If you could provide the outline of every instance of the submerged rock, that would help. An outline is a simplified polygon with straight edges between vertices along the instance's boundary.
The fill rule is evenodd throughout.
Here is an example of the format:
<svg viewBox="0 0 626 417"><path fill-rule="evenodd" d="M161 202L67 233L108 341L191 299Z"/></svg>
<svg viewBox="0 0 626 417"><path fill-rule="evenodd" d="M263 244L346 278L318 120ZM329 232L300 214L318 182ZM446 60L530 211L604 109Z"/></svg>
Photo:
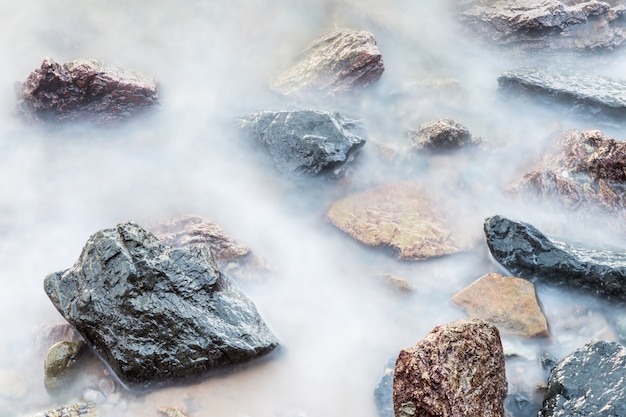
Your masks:
<svg viewBox="0 0 626 417"><path fill-rule="evenodd" d="M503 73L498 78L499 90L511 94L523 94L548 104L560 104L576 115L584 115L595 119L602 118L608 121L614 119L623 119L626 114L626 81L618 80L587 73L571 73L565 72L561 69L554 71L546 69L519 69Z"/></svg>
<svg viewBox="0 0 626 417"><path fill-rule="evenodd" d="M551 372L549 377L546 397L539 413L539 417L594 416L605 417L626 415L626 348L618 343L603 341L592 341L561 360Z"/></svg>
<svg viewBox="0 0 626 417"><path fill-rule="evenodd" d="M299 95L320 93L324 95L334 95L346 93L365 87L378 80L384 71L384 66L381 53L378 49L374 36L370 32L339 29L327 33L298 55L296 63L277 78L272 84L271 88L285 95Z"/></svg>
<svg viewBox="0 0 626 417"><path fill-rule="evenodd" d="M394 417L393 394L393 379L395 367L395 359L391 359L386 365L381 378L375 388L374 393L374 397L379 417Z"/></svg>
<svg viewBox="0 0 626 417"><path fill-rule="evenodd" d="M365 144L363 137L364 132L359 121L335 112L307 110L295 111L265 111L250 115L242 119L241 124L245 137L264 148L272 158L277 169L283 174L302 175L315 175L340 170L341 166L353 159L353 154Z"/></svg>
<svg viewBox="0 0 626 417"><path fill-rule="evenodd" d="M408 181L388 184L348 196L333 203L327 213L327 219L338 228L365 245L376 247L388 248L397 253L400 259L411 260L422 260L469 250L474 244L471 234L453 222L452 209L437 201L427 193L416 183Z"/></svg>
<svg viewBox="0 0 626 417"><path fill-rule="evenodd" d="M534 286L531 282L521 278L503 276L497 273L490 273L482 277L454 296L452 301L465 310L470 317L482 319L497 326L500 331L516 334L527 337L548 336L548 325L539 305Z"/></svg>
<svg viewBox="0 0 626 417"><path fill-rule="evenodd" d="M44 362L44 384L47 392L52 394L57 392L68 386L71 379L75 372L77 364L85 349L85 343L82 341L63 341L55 344L49 349Z"/></svg>
<svg viewBox="0 0 626 417"><path fill-rule="evenodd" d="M424 149L426 150L443 151L461 148L465 146L478 144L481 140L472 136L468 129L455 119L446 118L423 124L416 129L409 132L410 148L416 150Z"/></svg>
<svg viewBox="0 0 626 417"><path fill-rule="evenodd" d="M47 57L39 69L32 72L24 83L19 86L19 109L28 120L40 122L85 121L97 124L108 124L127 119L156 105L159 101L156 82L153 78L140 73L123 70L107 63L92 59L70 61L62 65Z"/></svg>
<svg viewBox="0 0 626 417"><path fill-rule="evenodd" d="M31 417L97 417L98 415L97 410L94 404L87 402L82 401L53 409L48 410L44 412L38 413Z"/></svg>
<svg viewBox="0 0 626 417"><path fill-rule="evenodd" d="M622 2L614 0L603 1L593 0L514 0L504 1L482 0L463 0L459 6L459 18L471 27L475 33L489 41L499 44L514 44L522 48L537 49L547 49L588 50L618 47L624 43L624 22L620 19L625 9Z"/></svg>
<svg viewBox="0 0 626 417"><path fill-rule="evenodd" d="M403 349L397 358L393 382L393 402L396 417L418 416L422 417L465 416L504 416L503 402L507 392L504 357L499 333L496 327L478 319L463 319L444 325L438 326L414 347Z"/></svg>
<svg viewBox="0 0 626 417"><path fill-rule="evenodd" d="M533 226L525 223L513 221L501 216L493 216L485 220L484 227L487 244L493 257L513 274L520 277L537 280L590 293L615 302L626 303L626 252L594 249L581 246L576 246L548 238Z"/></svg>
<svg viewBox="0 0 626 417"><path fill-rule="evenodd" d="M45 280L44 289L57 309L108 362L121 380L132 385L147 386L204 374L214 369L251 360L273 350L278 342L258 313L255 306L219 272L207 246L192 246L188 248L171 248L160 244L156 237L136 224L128 222L111 229L102 230L90 237L75 265L68 270L48 275Z"/></svg>

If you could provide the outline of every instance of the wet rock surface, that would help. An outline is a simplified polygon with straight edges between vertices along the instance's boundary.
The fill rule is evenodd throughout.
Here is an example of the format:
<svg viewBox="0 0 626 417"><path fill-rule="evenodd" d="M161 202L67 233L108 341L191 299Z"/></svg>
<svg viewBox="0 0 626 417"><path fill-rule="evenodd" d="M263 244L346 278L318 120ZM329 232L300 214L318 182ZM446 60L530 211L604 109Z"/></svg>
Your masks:
<svg viewBox="0 0 626 417"><path fill-rule="evenodd" d="M82 401L79 402L63 406L57 408L34 414L33 417L97 417L99 414L95 405L91 403Z"/></svg>
<svg viewBox="0 0 626 417"><path fill-rule="evenodd" d="M45 278L44 289L59 311L107 361L122 381L131 385L150 386L202 375L212 370L244 362L268 353L278 345L277 340L263 321L254 305L219 272L208 248L200 246L185 248L170 248L159 243L155 236L134 223L128 222L111 229L102 230L90 237L75 265L68 270L51 274Z"/></svg>
<svg viewBox="0 0 626 417"><path fill-rule="evenodd" d="M366 31L357 31L345 29L337 29L327 33L298 55L295 64L275 79L271 86L273 90L286 95L301 95L312 94L335 95L348 93L366 87L379 79L384 71L384 63L373 34Z"/></svg>
<svg viewBox="0 0 626 417"><path fill-rule="evenodd" d="M485 220L484 227L487 244L491 253L495 259L512 273L517 276L553 284L596 295L610 301L621 303L626 302L626 254L620 251L602 250L573 245L548 238L531 224L513 221L502 216L493 216Z"/></svg>
<svg viewBox="0 0 626 417"><path fill-rule="evenodd" d="M410 148L414 150L447 151L464 147L478 144L481 140L472 136L468 129L455 119L446 118L423 124L416 129L409 132Z"/></svg>
<svg viewBox="0 0 626 417"><path fill-rule="evenodd" d="M415 346L401 350L396 362L393 384L393 402L396 417L420 416L504 416L503 402L507 392L504 358L499 332L495 326L478 319L463 319L437 327Z"/></svg>
<svg viewBox="0 0 626 417"><path fill-rule="evenodd" d="M498 83L500 91L509 95L524 95L547 105L557 104L566 109L572 114L589 117L606 122L623 119L626 114L626 81L614 79L588 73L567 72L561 69L557 70L533 68L507 71L498 77Z"/></svg>
<svg viewBox="0 0 626 417"><path fill-rule="evenodd" d="M338 174L342 165L352 160L354 153L365 144L364 133L360 121L335 112L307 110L295 111L264 111L249 116L242 119L241 124L244 135L250 140L265 149L273 160L275 166L282 174L299 175L314 175L326 173Z"/></svg>
<svg viewBox="0 0 626 417"><path fill-rule="evenodd" d="M460 307L471 317L482 319L497 326L500 332L517 334L526 337L548 336L548 325L539 305L533 284L525 279L513 277L507 277L497 273L491 273L483 276L453 297L452 302Z"/></svg>
<svg viewBox="0 0 626 417"><path fill-rule="evenodd" d="M400 259L411 260L422 260L457 253L470 249L474 243L470 232L466 232L456 227L445 204L439 204L415 182L408 181L388 184L348 196L333 203L327 213L327 219L338 228L363 244L374 247L387 248L397 254Z"/></svg>
<svg viewBox="0 0 626 417"><path fill-rule="evenodd" d="M509 188L511 192L522 197L557 201L566 208L587 217L602 215L608 222L623 229L623 221L626 217L626 197L624 193L626 182L626 142L606 137L601 131L595 130L581 131L569 130L562 134L557 143L557 149L546 155L537 167L529 171L518 181Z"/></svg>
<svg viewBox="0 0 626 417"><path fill-rule="evenodd" d="M86 347L84 342L80 341L67 342L63 341L55 344L49 349L44 362L44 384L47 391L52 394L59 391L68 385L75 371L77 362L79 361Z"/></svg>
<svg viewBox="0 0 626 417"><path fill-rule="evenodd" d="M626 415L626 348L618 343L603 341L592 341L561 360L551 372L548 383L547 394L538 417L561 417L577 415L584 416L619 416Z"/></svg>
<svg viewBox="0 0 626 417"><path fill-rule="evenodd" d="M130 118L155 106L159 101L156 81L151 77L140 73L123 70L105 62L92 59L76 60L60 64L47 57L39 69L32 72L24 83L19 86L19 109L29 121L44 122L85 121L97 124L111 124Z"/></svg>
<svg viewBox="0 0 626 417"><path fill-rule="evenodd" d="M505 1L483 0L464 0L458 5L459 18L477 34L488 41L499 44L531 49L572 50L577 51L619 47L624 43L624 22L620 19L625 9L623 2L612 0L607 1L585 0L523 0Z"/></svg>

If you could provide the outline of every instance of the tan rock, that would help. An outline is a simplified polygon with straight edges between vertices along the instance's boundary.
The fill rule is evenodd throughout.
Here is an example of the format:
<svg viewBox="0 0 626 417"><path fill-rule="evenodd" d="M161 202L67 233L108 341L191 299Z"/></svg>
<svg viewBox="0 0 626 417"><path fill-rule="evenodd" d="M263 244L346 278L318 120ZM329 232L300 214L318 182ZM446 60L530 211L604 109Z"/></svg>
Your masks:
<svg viewBox="0 0 626 417"><path fill-rule="evenodd" d="M451 209L427 194L416 182L408 181L384 185L346 197L332 204L326 218L338 228L367 246L390 248L398 253L400 259L411 260L421 260L456 253L470 249L474 243L472 236L452 221Z"/></svg>
<svg viewBox="0 0 626 417"><path fill-rule="evenodd" d="M464 309L469 316L483 319L497 326L499 330L503 332L516 334L527 337L548 336L548 326L547 321L539 305L533 283L521 278L503 276L498 273L491 273L485 275L457 294L452 298L452 302Z"/></svg>
<svg viewBox="0 0 626 417"><path fill-rule="evenodd" d="M507 383L505 375L504 356L498 329L494 326L480 319L463 319L437 327L413 347L403 349L397 358L394 372L393 391L394 412L396 417L474 416L493 417L504 415L503 401L507 393Z"/></svg>

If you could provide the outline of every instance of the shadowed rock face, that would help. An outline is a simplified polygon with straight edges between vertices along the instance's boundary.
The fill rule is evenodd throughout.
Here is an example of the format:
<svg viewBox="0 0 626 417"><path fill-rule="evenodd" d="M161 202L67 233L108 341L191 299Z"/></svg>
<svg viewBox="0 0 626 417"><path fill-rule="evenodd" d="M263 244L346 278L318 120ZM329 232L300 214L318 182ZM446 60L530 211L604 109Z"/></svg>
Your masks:
<svg viewBox="0 0 626 417"><path fill-rule="evenodd" d="M603 341L592 341L561 360L551 372L548 382L547 393L538 417L595 416L621 416L626 415L626 348L618 343Z"/></svg>
<svg viewBox="0 0 626 417"><path fill-rule="evenodd" d="M253 114L240 120L245 137L264 148L271 157L277 169L283 174L302 175L316 175L340 169L343 164L350 161L353 154L365 144L363 137L364 132L359 121L335 112L304 110L297 111L266 111Z"/></svg>
<svg viewBox="0 0 626 417"><path fill-rule="evenodd" d="M505 375L504 356L499 333L496 327L478 319L463 319L437 327L413 347L404 349L400 353L396 361L393 385L394 412L396 417L417 417L468 416L500 417L504 415L503 402L507 392L507 383Z"/></svg>
<svg viewBox="0 0 626 417"><path fill-rule="evenodd" d="M258 313L254 305L219 272L209 250L204 245L173 249L162 245L154 236L137 225L129 222L112 229L105 229L91 236L76 264L68 270L51 274L46 277L44 285L46 292L58 310L108 362L122 380L133 385L147 386L204 374L210 370L247 361L269 352L279 344Z"/></svg>
<svg viewBox="0 0 626 417"><path fill-rule="evenodd" d="M494 258L512 273L517 276L529 279L533 279L594 294L608 300L622 303L626 302L626 253L606 250L598 250L571 245L548 238L533 226L522 222L516 222L500 216L493 216L485 220L484 228L487 244Z"/></svg>
<svg viewBox="0 0 626 417"><path fill-rule="evenodd" d="M296 63L277 78L272 84L272 89L286 95L320 94L329 96L348 93L367 86L380 78L384 70L384 66L381 53L378 49L374 36L370 32L342 29L332 31L317 40L297 57Z"/></svg>
<svg viewBox="0 0 626 417"><path fill-rule="evenodd" d="M156 105L159 101L156 82L153 78L140 73L123 70L109 64L92 59L71 61L61 65L47 57L39 69L33 71L19 89L19 109L28 120L39 122L83 121L99 124L109 124L127 119Z"/></svg>

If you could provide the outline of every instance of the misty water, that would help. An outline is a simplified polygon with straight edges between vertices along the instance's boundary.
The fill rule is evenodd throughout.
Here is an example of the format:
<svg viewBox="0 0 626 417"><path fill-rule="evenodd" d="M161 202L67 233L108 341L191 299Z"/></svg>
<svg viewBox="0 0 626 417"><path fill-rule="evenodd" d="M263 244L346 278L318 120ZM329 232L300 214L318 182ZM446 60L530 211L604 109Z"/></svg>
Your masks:
<svg viewBox="0 0 626 417"><path fill-rule="evenodd" d="M237 282L281 341L281 350L235 371L194 383L139 394L120 392L119 403L104 415L156 416L158 407L171 406L188 410L189 416L377 416L373 392L386 364L403 347L414 345L436 326L466 315L448 302L452 296L487 272L504 272L489 256L483 238L467 253L421 262L400 262L387 252L365 248L327 223L324 214L333 200L355 191L401 179L419 180L427 190L452 198L465 225L480 237L484 219L497 213L531 223L546 233L595 245L625 246L623 237L590 221L584 224L551 207L514 200L502 190L531 167L565 129L600 129L610 137L624 138L618 124L599 125L591 119L573 118L560 110L508 99L498 93L497 76L506 70L530 66L576 69L623 79L626 57L618 51L601 55L524 53L484 46L464 33L449 2L396 0L338 1L111 1L27 0L16 2L2 1L0 80L0 278L3 284L0 293L0 371L18 371L26 380L26 394L0 397L0 415L27 415L81 398L82 391L62 400L48 395L43 387L43 353L35 344L43 324L63 321L42 289L45 275L73 266L90 234L131 219L145 226L191 213L213 221L272 265L271 275ZM48 56L60 63L80 58L94 58L154 76L159 82L161 105L157 111L118 127L28 125L15 115L14 83L23 80ZM282 177L267 158L238 137L235 118L257 111L299 108L341 111L364 120L368 141L354 162L348 177L343 181L298 180ZM267 86L312 41L333 27L369 30L376 37L386 68L378 83L348 98L321 98L310 101L281 97ZM550 338L525 340L503 335L504 344L522 359L506 362L510 391L535 392L534 386L546 383L538 358L546 350L560 358L595 337L617 337L607 324L614 308L592 298L538 285L536 290L550 325ZM454 117L487 144L477 152L387 160L381 156L381 146L401 152L409 129L443 117ZM382 277L391 273L405 278L416 289L408 295L393 290Z"/></svg>

